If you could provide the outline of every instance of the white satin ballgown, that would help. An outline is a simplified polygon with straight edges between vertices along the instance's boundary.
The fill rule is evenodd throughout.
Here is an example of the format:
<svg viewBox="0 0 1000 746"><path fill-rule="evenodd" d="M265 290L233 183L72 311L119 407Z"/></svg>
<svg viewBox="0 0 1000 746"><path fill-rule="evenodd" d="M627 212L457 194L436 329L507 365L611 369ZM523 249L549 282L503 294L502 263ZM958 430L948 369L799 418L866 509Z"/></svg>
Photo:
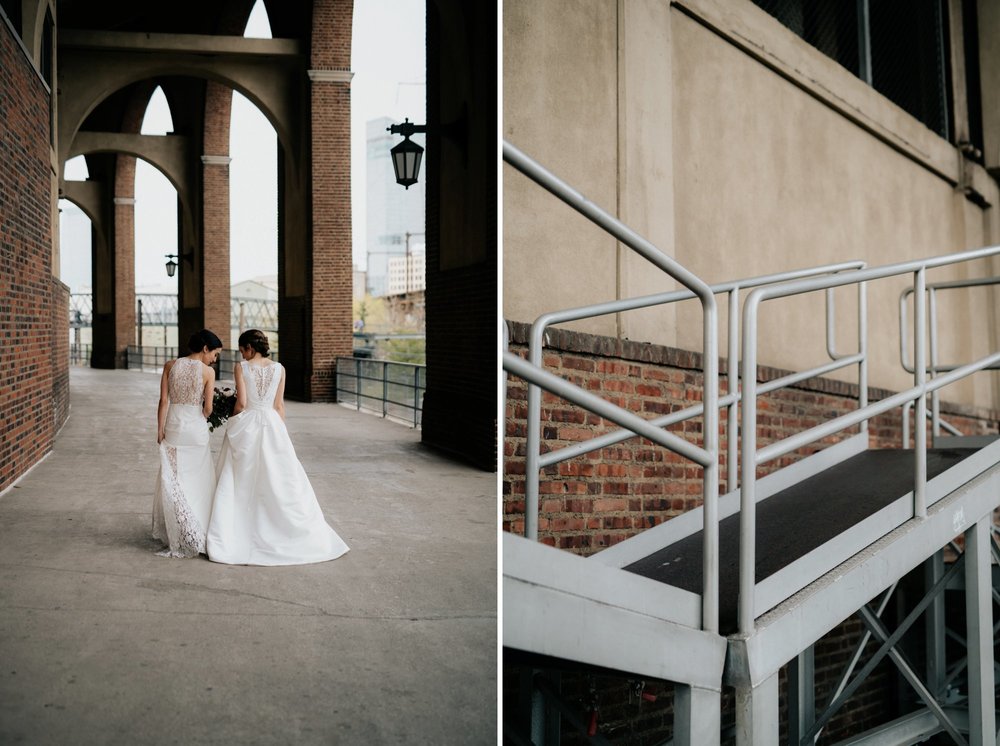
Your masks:
<svg viewBox="0 0 1000 746"><path fill-rule="evenodd" d="M215 471L211 456L208 424L203 413L203 398L204 392L203 363L189 358L180 358L173 363L168 375L169 408L166 416L164 438L159 445L159 469L154 496L152 535L169 547L158 554L178 558L194 557L206 551L206 532L209 522L215 485Z"/></svg>
<svg viewBox="0 0 1000 746"><path fill-rule="evenodd" d="M228 419L217 465L217 483L207 539L208 556L211 560L229 564L264 565L293 565L333 560L348 551L348 546L326 522L312 487L296 454L283 420L273 405L282 374L281 364L255 365L243 360L241 364L246 392L246 409Z"/></svg>

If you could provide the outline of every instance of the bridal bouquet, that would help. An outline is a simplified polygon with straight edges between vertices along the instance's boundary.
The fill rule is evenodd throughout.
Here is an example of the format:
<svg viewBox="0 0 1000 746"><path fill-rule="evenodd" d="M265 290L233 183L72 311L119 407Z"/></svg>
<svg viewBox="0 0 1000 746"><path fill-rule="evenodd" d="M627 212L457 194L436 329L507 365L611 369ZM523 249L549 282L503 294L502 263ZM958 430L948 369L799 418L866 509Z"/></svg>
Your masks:
<svg viewBox="0 0 1000 746"><path fill-rule="evenodd" d="M207 419L210 432L214 432L216 428L221 427L232 414L236 401L235 390L229 387L214 388L212 411Z"/></svg>

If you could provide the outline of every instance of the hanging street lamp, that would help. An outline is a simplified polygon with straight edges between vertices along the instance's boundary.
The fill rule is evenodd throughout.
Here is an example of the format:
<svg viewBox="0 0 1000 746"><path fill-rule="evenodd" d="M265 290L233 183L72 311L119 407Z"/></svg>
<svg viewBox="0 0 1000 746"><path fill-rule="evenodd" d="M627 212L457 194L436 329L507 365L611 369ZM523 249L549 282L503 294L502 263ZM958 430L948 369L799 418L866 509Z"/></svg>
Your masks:
<svg viewBox="0 0 1000 746"><path fill-rule="evenodd" d="M179 258L177 254L167 254L166 270L168 277L173 278L177 270L178 264L175 260ZM193 269L194 265L194 251L189 251L183 255L183 259L187 262L189 266Z"/></svg>
<svg viewBox="0 0 1000 746"><path fill-rule="evenodd" d="M427 133L427 125L419 125L409 122L408 117L402 124L392 125L386 129L392 134L401 134L405 139L390 150L396 181L407 189L417 182L424 148L410 140L410 136L417 133Z"/></svg>

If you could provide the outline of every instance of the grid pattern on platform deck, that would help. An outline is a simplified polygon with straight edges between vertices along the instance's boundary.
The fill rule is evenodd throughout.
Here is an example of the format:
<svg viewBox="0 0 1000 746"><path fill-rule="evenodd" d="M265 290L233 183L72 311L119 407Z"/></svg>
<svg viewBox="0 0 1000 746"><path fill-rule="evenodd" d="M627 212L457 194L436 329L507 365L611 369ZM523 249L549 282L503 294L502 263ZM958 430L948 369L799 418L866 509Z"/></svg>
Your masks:
<svg viewBox="0 0 1000 746"><path fill-rule="evenodd" d="M869 450L856 455L757 504L756 534L756 582L760 582L910 492L913 488L914 450ZM628 571L699 594L702 590L702 535L700 531L627 566ZM719 587L720 629L725 634L735 631L737 615L739 550L739 512L722 520L719 525L720 567ZM973 448L928 449L927 458L927 479L937 476L975 452Z"/></svg>

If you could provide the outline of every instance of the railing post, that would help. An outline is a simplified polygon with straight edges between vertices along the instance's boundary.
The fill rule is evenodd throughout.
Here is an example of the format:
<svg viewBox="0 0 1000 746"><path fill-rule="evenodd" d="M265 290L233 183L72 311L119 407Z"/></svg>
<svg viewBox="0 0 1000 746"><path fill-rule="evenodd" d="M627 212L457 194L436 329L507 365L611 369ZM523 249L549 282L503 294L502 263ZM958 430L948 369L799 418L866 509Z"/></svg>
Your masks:
<svg viewBox="0 0 1000 746"><path fill-rule="evenodd" d="M417 427L418 423L419 391L419 386L420 368L415 366L413 369L414 373L413 384L414 393L413 400L413 415L414 427Z"/></svg>
<svg viewBox="0 0 1000 746"><path fill-rule="evenodd" d="M355 363L354 370L355 383L356 401L356 405L357 411L360 411L361 405L360 406L361 394L361 385L362 387L360 372L360 366L361 362L359 358L354 358Z"/></svg>
<svg viewBox="0 0 1000 746"><path fill-rule="evenodd" d="M704 449L708 452L710 461L703 469L703 574L702 629L717 634L719 621L719 517L718 509L719 473L719 382L718 313L714 294L709 291L702 296L703 312L703 408Z"/></svg>
<svg viewBox="0 0 1000 746"><path fill-rule="evenodd" d="M915 459L914 474L914 517L926 518L926 448L927 444L926 405L926 390L921 390L916 401L914 424L914 455ZM916 387L926 387L926 268L922 267L915 272L914 292L914 382Z"/></svg>
<svg viewBox="0 0 1000 746"><path fill-rule="evenodd" d="M864 409L868 404L868 361L867 350L868 346L867 323L867 283L862 282L858 284L858 335L859 351L862 357L858 364L859 388L859 409ZM864 420L860 426L860 433L868 432L868 420Z"/></svg>
<svg viewBox="0 0 1000 746"><path fill-rule="evenodd" d="M728 374L727 393L731 394L739 392L739 286L730 290L728 304L729 319L728 334L728 358L727 362ZM739 444L738 425L738 408L739 402L737 398L727 408L727 491L731 492L738 487L738 448Z"/></svg>
<svg viewBox="0 0 1000 746"><path fill-rule="evenodd" d="M388 363L382 360L382 415L384 418L387 414L387 388L388 384L387 377Z"/></svg>
<svg viewBox="0 0 1000 746"><path fill-rule="evenodd" d="M539 484L539 465L541 424L541 387L526 381L527 386L525 500L525 538L536 542L538 538ZM532 326L530 334L528 357L529 362L538 368L542 367L544 339L544 324L537 321Z"/></svg>
<svg viewBox="0 0 1000 746"><path fill-rule="evenodd" d="M932 287L927 289L928 295L928 314L930 378L933 379L937 374L936 369L938 361L936 318L936 290ZM940 418L939 392L936 388L931 394L931 407L932 437L940 436Z"/></svg>
<svg viewBox="0 0 1000 746"><path fill-rule="evenodd" d="M742 422L741 433L742 456L741 471L738 617L739 633L746 635L751 634L754 628L755 548L755 496L756 460L757 362L757 318L758 296L756 290L747 297L743 317Z"/></svg>

